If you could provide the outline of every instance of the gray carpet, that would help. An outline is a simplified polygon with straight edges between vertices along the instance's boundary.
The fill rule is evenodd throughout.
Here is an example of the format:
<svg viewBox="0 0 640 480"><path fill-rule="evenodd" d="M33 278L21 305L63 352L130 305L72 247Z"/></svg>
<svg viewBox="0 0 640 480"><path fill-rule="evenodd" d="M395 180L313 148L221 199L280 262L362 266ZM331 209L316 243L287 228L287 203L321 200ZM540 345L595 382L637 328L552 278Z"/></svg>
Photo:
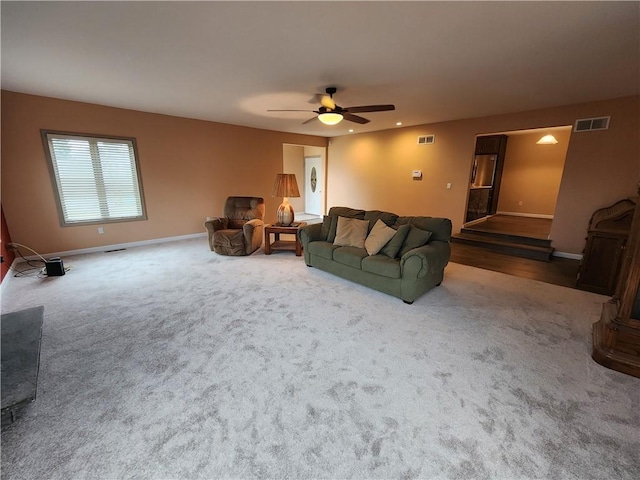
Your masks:
<svg viewBox="0 0 640 480"><path fill-rule="evenodd" d="M50 279L14 278L2 288L3 312L41 305L45 307L38 395L21 419L2 432L2 479L380 478L640 479L640 380L599 366L590 359L590 329L607 297L450 263L443 284L411 305L307 266L290 252L231 259L209 252L204 238L121 251L64 258L67 275Z"/></svg>

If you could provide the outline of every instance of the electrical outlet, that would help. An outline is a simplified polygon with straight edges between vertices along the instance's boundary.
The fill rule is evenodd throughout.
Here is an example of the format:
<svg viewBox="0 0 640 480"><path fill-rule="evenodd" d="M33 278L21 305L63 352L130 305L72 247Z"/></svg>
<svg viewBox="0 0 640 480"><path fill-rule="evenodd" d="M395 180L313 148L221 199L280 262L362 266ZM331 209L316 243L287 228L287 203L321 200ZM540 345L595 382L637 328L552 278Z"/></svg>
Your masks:
<svg viewBox="0 0 640 480"><path fill-rule="evenodd" d="M98 234L104 234L104 228L102 227L98 227Z"/></svg>
<svg viewBox="0 0 640 480"><path fill-rule="evenodd" d="M447 189L451 189L452 188L452 184L451 183L447 183L446 186Z"/></svg>
<svg viewBox="0 0 640 480"><path fill-rule="evenodd" d="M518 202L518 206L522 206L523 205L523 201L521 200L519 201Z"/></svg>

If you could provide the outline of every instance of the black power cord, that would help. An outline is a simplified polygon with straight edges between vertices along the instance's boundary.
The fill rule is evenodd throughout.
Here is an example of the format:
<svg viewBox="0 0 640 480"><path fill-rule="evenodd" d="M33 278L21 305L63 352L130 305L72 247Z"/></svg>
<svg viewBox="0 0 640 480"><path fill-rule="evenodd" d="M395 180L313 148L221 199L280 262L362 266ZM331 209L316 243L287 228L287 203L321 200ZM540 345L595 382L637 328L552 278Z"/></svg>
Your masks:
<svg viewBox="0 0 640 480"><path fill-rule="evenodd" d="M40 278L47 277L47 265L49 262L41 255L30 247L16 243L7 243L7 247L16 253L30 268L27 268L19 270L12 265L9 269L15 272L14 277L28 276L33 277L35 276ZM35 254L40 259L29 259L24 256L21 251L21 248L28 250ZM69 271L68 266L58 275L53 275L55 276L64 275L64 272Z"/></svg>

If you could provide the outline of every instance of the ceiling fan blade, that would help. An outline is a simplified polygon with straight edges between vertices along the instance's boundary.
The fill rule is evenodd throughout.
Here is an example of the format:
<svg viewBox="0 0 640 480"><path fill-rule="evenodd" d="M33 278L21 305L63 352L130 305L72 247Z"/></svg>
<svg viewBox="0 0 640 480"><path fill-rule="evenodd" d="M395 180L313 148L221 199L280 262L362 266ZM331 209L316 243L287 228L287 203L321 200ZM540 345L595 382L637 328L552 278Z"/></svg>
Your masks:
<svg viewBox="0 0 640 480"><path fill-rule="evenodd" d="M280 110L268 109L267 112L313 112L313 110L289 110L291 109Z"/></svg>
<svg viewBox="0 0 640 480"><path fill-rule="evenodd" d="M342 114L344 119L353 122L360 124L365 124L370 122L371 121L367 119L344 111L340 113Z"/></svg>
<svg viewBox="0 0 640 480"><path fill-rule="evenodd" d="M343 110L353 113L375 112L384 111L388 111L395 110L395 106L391 104L385 105L374 105L362 106L348 107Z"/></svg>
<svg viewBox="0 0 640 480"><path fill-rule="evenodd" d="M306 124L313 122L315 120L317 120L317 116L315 116L307 120L302 123L303 125Z"/></svg>
<svg viewBox="0 0 640 480"><path fill-rule="evenodd" d="M323 95L320 101L321 105L328 109L333 110L337 107L333 99L328 95Z"/></svg>

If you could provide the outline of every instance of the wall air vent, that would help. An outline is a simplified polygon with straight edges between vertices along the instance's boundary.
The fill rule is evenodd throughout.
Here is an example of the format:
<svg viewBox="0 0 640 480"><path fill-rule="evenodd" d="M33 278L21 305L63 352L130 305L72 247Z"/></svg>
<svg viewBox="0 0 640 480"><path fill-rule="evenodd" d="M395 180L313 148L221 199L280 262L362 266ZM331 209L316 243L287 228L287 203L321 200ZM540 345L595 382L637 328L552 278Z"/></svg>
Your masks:
<svg viewBox="0 0 640 480"><path fill-rule="evenodd" d="M434 144L435 142L435 134L429 134L431 135L427 135L419 136L417 142L419 145L423 145Z"/></svg>
<svg viewBox="0 0 640 480"><path fill-rule="evenodd" d="M606 117L602 117L585 119L578 119L575 124L574 132L580 132L598 130L605 130L609 128L610 115Z"/></svg>

